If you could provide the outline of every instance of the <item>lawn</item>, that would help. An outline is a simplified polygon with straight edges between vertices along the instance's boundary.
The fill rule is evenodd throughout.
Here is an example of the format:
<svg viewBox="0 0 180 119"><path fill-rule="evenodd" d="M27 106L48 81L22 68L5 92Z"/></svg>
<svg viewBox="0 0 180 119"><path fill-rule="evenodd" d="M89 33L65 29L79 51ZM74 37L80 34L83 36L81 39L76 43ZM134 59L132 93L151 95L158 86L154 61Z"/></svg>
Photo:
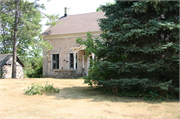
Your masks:
<svg viewBox="0 0 180 119"><path fill-rule="evenodd" d="M34 118L39 119L64 119L68 118L75 119L81 118L92 119L106 119L110 118L117 119L180 119L180 103L177 101L165 101L161 102L155 101L147 101L140 99L121 97L111 94L105 94L98 90L93 88L89 88L87 84L83 84L84 81L81 79L62 79L42 78L36 79L0 79L0 119L12 118L17 119L30 119ZM32 83L45 85L47 81L51 85L53 82L54 87L60 88L60 92L55 94L35 95L33 96L25 95L23 89L28 87Z"/></svg>

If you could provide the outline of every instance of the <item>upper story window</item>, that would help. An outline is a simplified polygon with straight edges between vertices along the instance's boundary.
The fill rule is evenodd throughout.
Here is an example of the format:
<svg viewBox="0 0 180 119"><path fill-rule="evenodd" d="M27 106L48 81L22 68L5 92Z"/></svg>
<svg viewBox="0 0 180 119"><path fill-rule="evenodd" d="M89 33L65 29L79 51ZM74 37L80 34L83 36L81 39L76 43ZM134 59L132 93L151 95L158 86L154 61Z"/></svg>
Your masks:
<svg viewBox="0 0 180 119"><path fill-rule="evenodd" d="M52 69L59 69L59 54L52 54Z"/></svg>

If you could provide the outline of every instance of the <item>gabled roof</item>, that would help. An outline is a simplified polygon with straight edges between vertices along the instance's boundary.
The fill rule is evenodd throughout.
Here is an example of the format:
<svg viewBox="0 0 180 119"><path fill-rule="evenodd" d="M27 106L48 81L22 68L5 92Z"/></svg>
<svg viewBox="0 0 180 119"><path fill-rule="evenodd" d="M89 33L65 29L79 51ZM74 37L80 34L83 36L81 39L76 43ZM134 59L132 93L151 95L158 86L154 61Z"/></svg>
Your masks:
<svg viewBox="0 0 180 119"><path fill-rule="evenodd" d="M103 15L105 15L105 13L100 11L101 12L97 12L82 14L74 15L70 15L66 17L62 16L64 17L59 18L58 23L55 27L50 26L47 30L43 32L43 35L59 35L64 34L81 33L88 32L88 31L92 32L96 31L100 31L100 28L98 24L97 20L101 18L107 18Z"/></svg>
<svg viewBox="0 0 180 119"><path fill-rule="evenodd" d="M0 66L3 66L12 56L12 54L0 54Z"/></svg>
<svg viewBox="0 0 180 119"><path fill-rule="evenodd" d="M1 66L5 65L5 63L14 55L11 53L7 54L0 54L0 66L3 67ZM24 67L24 64L22 63L18 57L17 58L17 59L22 66Z"/></svg>

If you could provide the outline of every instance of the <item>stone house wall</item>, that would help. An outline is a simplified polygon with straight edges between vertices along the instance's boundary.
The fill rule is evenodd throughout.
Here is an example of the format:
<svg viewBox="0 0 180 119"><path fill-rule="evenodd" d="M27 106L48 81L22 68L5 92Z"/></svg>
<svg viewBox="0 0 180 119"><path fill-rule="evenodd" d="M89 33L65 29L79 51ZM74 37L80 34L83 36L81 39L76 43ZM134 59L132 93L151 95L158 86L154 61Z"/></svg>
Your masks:
<svg viewBox="0 0 180 119"><path fill-rule="evenodd" d="M70 70L69 65L69 53L73 53L71 49L70 48L74 46L76 43L76 38L78 37L74 36L76 37L64 38L47 38L49 39L45 38L44 37L44 41L47 41L52 45L53 49L53 50L48 51L48 52L44 50L43 55L44 56L43 61L43 77L58 77L60 78L65 77L69 78L73 76L74 77L80 77L82 76L83 60L83 50L78 52L77 53L77 69L74 73L67 70ZM60 63L59 69L59 73L58 70L50 69L52 68L51 64L52 54L59 54L60 59L59 60L59 65ZM84 70L86 76L87 70L87 60L88 59L84 58ZM86 34L85 32L84 36L82 36L79 38L86 39L87 39ZM94 35L94 37L98 37L100 35ZM63 74L67 74L66 76L62 76ZM71 75L72 74L74 75Z"/></svg>

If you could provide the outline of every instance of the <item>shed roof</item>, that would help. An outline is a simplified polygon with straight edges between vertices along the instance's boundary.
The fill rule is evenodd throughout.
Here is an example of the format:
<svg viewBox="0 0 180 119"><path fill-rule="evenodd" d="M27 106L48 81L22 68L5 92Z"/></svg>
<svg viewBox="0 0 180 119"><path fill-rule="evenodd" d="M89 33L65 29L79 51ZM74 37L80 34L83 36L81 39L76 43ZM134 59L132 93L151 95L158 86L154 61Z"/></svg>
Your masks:
<svg viewBox="0 0 180 119"><path fill-rule="evenodd" d="M7 54L0 54L0 66L2 66L14 55L11 53ZM17 59L21 64L24 68L24 65L17 56Z"/></svg>
<svg viewBox="0 0 180 119"><path fill-rule="evenodd" d="M0 54L0 66L3 66L12 56L12 54Z"/></svg>
<svg viewBox="0 0 180 119"><path fill-rule="evenodd" d="M47 30L43 32L43 35L59 35L64 34L81 33L88 32L88 31L92 32L96 31L100 31L100 28L98 24L97 20L101 18L107 18L103 15L105 15L105 13L100 11L100 12L87 13L83 14L74 15L70 15L66 17L64 17L64 16L58 19L58 24L54 27L50 26Z"/></svg>

